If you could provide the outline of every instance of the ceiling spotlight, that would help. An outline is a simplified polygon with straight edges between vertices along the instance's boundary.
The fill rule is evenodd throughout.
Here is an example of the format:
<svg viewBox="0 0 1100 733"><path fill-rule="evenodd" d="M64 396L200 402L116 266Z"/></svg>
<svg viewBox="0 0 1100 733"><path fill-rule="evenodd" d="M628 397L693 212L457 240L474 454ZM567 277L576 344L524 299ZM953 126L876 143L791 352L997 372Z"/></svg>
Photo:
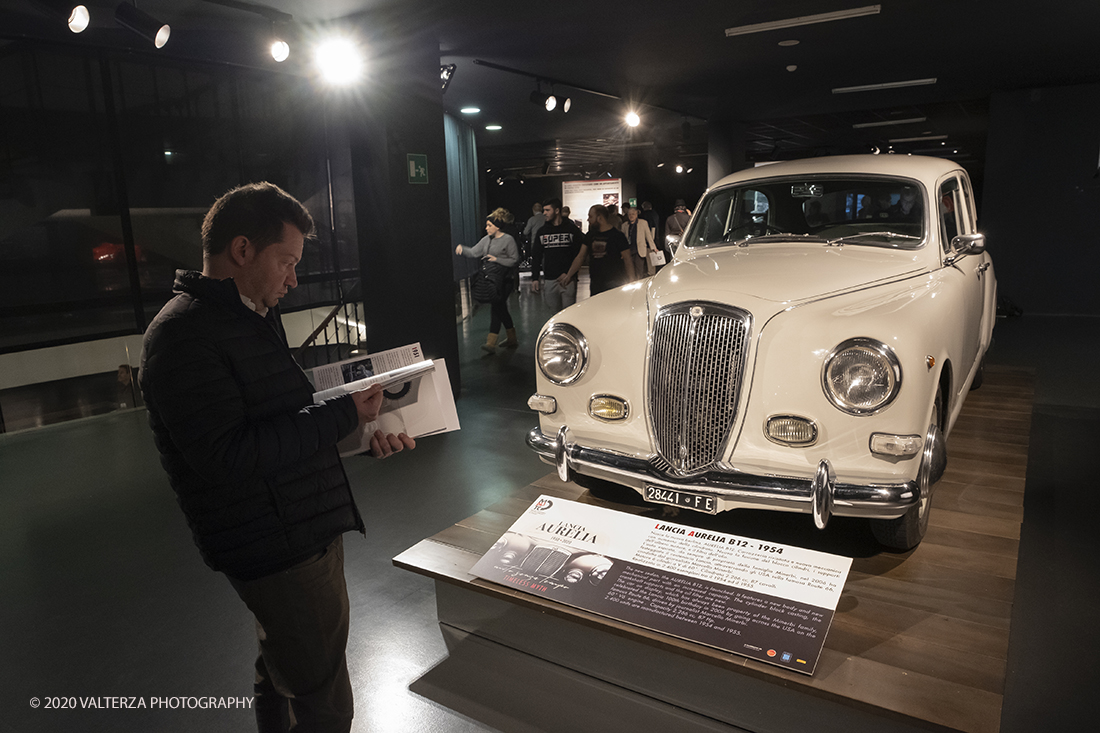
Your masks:
<svg viewBox="0 0 1100 733"><path fill-rule="evenodd" d="M777 44L782 47L792 47L798 45L801 41L791 39L793 40L788 40L781 41Z"/></svg>
<svg viewBox="0 0 1100 733"><path fill-rule="evenodd" d="M692 173L693 169L692 167L688 167L685 172L689 174Z"/></svg>
<svg viewBox="0 0 1100 733"><path fill-rule="evenodd" d="M456 64L441 64L440 68L442 88L442 92L446 92L457 67Z"/></svg>
<svg viewBox="0 0 1100 733"><path fill-rule="evenodd" d="M562 104L562 109L563 113L568 113L571 108L571 98L566 97Z"/></svg>
<svg viewBox="0 0 1100 733"><path fill-rule="evenodd" d="M637 127L640 123L640 117L635 111L631 111L626 114L625 120L626 124L631 127Z"/></svg>
<svg viewBox="0 0 1100 733"><path fill-rule="evenodd" d="M36 4L50 15L58 19L65 19L68 27L73 33L79 33L85 30L90 22L90 14L88 8L81 4L75 4L69 0L35 0Z"/></svg>
<svg viewBox="0 0 1100 733"><path fill-rule="evenodd" d="M487 125L484 128L488 131L498 131L502 129L502 126L495 124Z"/></svg>
<svg viewBox="0 0 1100 733"><path fill-rule="evenodd" d="M168 42L170 34L170 26L157 20L137 7L123 1L116 7L115 19L118 24L153 42L156 48L161 48Z"/></svg>
<svg viewBox="0 0 1100 733"><path fill-rule="evenodd" d="M322 77L328 82L335 85L347 85L359 79L363 69L363 60L361 52L355 43L347 38L332 38L320 44L315 53L315 63Z"/></svg>
<svg viewBox="0 0 1100 733"><path fill-rule="evenodd" d="M480 108L471 106L459 109L462 114L476 114L481 112Z"/></svg>
<svg viewBox="0 0 1100 733"><path fill-rule="evenodd" d="M785 69L789 72L793 72L797 70L797 65L787 65Z"/></svg>
<svg viewBox="0 0 1100 733"><path fill-rule="evenodd" d="M551 111L556 107L557 101L555 96L543 93L539 90L532 92L529 98L531 102L543 106L547 111Z"/></svg>
<svg viewBox="0 0 1100 733"><path fill-rule="evenodd" d="M664 167L665 163L662 161L660 162L658 162L656 166L657 168L661 168Z"/></svg>
<svg viewBox="0 0 1100 733"><path fill-rule="evenodd" d="M279 39L273 41L271 48L271 54L274 60L280 63L286 60L289 56L290 52L290 48L288 43Z"/></svg>
<svg viewBox="0 0 1100 733"><path fill-rule="evenodd" d="M683 173L684 169L682 165L678 164L675 168L676 173Z"/></svg>

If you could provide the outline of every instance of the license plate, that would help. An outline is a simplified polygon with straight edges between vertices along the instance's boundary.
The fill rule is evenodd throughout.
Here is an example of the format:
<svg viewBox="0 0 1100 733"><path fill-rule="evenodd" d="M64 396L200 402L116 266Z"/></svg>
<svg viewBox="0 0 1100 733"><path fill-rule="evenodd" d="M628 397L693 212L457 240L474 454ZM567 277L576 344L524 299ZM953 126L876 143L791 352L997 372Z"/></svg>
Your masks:
<svg viewBox="0 0 1100 733"><path fill-rule="evenodd" d="M674 506L710 514L717 514L717 502L715 496L695 492L665 489L653 486L646 486L644 492L644 499L649 502Z"/></svg>

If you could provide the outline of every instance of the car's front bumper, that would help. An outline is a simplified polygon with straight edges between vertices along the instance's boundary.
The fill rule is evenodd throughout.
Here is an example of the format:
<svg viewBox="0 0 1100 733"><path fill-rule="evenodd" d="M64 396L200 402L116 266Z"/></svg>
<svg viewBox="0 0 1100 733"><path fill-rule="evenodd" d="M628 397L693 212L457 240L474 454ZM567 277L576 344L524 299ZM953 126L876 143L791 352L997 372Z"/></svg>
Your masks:
<svg viewBox="0 0 1100 733"><path fill-rule="evenodd" d="M916 480L898 483L837 483L830 461L821 460L814 477L806 478L771 475L764 476L733 472L712 472L682 477L663 470L655 459L644 459L580 445L570 440L568 428L564 425L555 436L548 436L537 426L527 434L526 443L544 460L556 466L559 477L567 481L576 473L604 479L633 488L645 496L645 487L652 486L673 491L684 490L711 495L716 498L719 511L737 508L751 508L812 514L818 527L823 528L831 515L889 519L901 516L920 499L919 484Z"/></svg>

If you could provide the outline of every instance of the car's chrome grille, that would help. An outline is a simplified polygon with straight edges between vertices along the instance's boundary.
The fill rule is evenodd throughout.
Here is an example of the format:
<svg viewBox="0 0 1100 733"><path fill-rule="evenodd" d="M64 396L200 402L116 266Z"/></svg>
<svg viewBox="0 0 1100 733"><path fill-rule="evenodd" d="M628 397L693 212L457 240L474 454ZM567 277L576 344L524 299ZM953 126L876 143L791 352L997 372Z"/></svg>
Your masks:
<svg viewBox="0 0 1100 733"><path fill-rule="evenodd" d="M524 570L539 575L551 576L559 570L570 556L570 553L549 546L537 546L531 550L519 566Z"/></svg>
<svg viewBox="0 0 1100 733"><path fill-rule="evenodd" d="M716 460L735 420L751 322L749 314L742 310L714 303L684 302L661 310L657 316L651 344L649 384L650 425L656 440L658 452L678 473L691 473L707 470Z"/></svg>

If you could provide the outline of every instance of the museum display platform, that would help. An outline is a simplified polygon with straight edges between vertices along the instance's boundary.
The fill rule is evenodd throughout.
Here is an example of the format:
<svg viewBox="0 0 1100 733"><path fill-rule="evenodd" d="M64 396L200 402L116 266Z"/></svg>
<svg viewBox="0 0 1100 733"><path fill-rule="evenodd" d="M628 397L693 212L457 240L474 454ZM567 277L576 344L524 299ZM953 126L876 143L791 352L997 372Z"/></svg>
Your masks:
<svg viewBox="0 0 1100 733"><path fill-rule="evenodd" d="M642 503L633 492L598 496L551 474L477 514L409 548L394 559L394 565L435 579L439 622L451 656L453 688L442 704L487 710L525 704L579 705L594 716L602 698L635 711L654 730L666 729L776 731L885 731L952 730L976 732L999 731L1021 524L1033 388L1030 372L990 367L981 388L970 393L948 443L949 465L936 489L928 533L918 549L903 553L882 551L862 521L835 517L824 531L815 530L808 516L739 510L714 517L685 512L671 518L659 507ZM805 675L572 608L476 578L467 572L540 493L719 531L852 556L854 561L814 676ZM569 677L575 699L565 699L542 688L548 676Z"/></svg>

